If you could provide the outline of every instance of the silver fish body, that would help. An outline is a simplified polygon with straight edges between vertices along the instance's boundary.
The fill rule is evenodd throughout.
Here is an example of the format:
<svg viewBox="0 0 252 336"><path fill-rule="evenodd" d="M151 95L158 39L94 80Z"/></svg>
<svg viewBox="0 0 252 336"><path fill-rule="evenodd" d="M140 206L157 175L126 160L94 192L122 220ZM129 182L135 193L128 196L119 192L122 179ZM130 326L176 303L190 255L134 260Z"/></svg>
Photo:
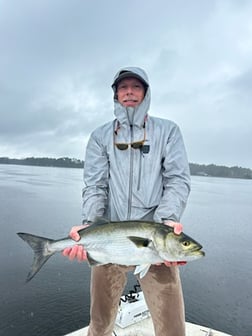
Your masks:
<svg viewBox="0 0 252 336"><path fill-rule="evenodd" d="M200 258L204 255L201 245L184 233L178 235L174 233L173 228L160 223L141 221L132 221L110 222L100 219L95 223L79 232L81 239L77 242L69 238L54 240L25 233L18 233L19 236L31 246L34 251L34 261L30 273L28 274L27 281L31 280L51 255L61 251L65 248L78 244L83 246L87 252L88 263L92 266L96 266L110 263L129 266L136 266L135 273L143 277L147 272L151 264L161 263L165 261L189 261Z"/></svg>

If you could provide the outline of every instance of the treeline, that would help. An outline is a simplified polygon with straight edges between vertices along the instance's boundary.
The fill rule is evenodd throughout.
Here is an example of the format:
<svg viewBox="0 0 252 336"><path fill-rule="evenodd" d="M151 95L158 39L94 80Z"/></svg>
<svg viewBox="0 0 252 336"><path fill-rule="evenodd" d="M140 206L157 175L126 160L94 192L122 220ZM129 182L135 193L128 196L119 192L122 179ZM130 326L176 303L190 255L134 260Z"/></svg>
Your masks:
<svg viewBox="0 0 252 336"><path fill-rule="evenodd" d="M235 166L234 167L220 166L212 164L207 165L201 164L190 163L190 169L191 175L206 176L220 177L237 178L248 179L252 179L252 170L248 168L244 168ZM83 168L84 162L78 159L65 157L59 158L45 158L47 157L38 158L30 157L22 159L14 159L6 157L0 157L0 164L8 164L27 165L38 166L55 167L78 168Z"/></svg>
<svg viewBox="0 0 252 336"><path fill-rule="evenodd" d="M47 157L38 158L30 157L22 159L13 159L6 157L0 157L0 164L7 164L26 165L37 166L56 167L77 168L83 168L83 161L77 159L64 157L60 158L45 158Z"/></svg>
<svg viewBox="0 0 252 336"><path fill-rule="evenodd" d="M252 170L248 168L244 168L236 166L232 167L213 165L215 164L204 165L200 164L190 163L190 169L191 175L206 176L220 177L237 178L248 179L252 179Z"/></svg>

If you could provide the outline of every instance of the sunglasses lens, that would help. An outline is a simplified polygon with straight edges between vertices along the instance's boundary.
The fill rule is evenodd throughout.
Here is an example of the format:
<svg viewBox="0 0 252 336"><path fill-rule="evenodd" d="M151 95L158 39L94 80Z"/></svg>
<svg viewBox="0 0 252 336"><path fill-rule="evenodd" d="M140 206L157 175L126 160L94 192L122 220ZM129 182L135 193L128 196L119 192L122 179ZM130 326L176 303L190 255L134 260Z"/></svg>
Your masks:
<svg viewBox="0 0 252 336"><path fill-rule="evenodd" d="M142 147L143 146L143 142L142 141L140 142L136 142L131 144L131 147L135 149L138 149Z"/></svg>
<svg viewBox="0 0 252 336"><path fill-rule="evenodd" d="M120 150L126 150L128 148L128 144L116 144L116 147Z"/></svg>
<svg viewBox="0 0 252 336"><path fill-rule="evenodd" d="M116 143L115 138L115 137L117 134L115 131L114 136L114 145L120 150L126 150L130 147L129 146L134 149L141 149L143 146L146 139L146 132L144 127L144 138L143 140L131 143Z"/></svg>

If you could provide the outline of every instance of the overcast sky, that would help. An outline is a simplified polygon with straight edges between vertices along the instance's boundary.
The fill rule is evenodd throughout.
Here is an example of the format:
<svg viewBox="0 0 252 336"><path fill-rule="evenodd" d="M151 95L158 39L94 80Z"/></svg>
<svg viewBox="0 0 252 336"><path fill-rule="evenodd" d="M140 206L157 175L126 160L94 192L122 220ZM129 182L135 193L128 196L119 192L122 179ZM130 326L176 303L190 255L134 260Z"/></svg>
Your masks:
<svg viewBox="0 0 252 336"><path fill-rule="evenodd" d="M114 118L113 111L112 78L119 68L126 66L139 66L145 69L149 77L152 95L150 114L175 121L181 127L190 162L207 164L211 163L252 168L252 1L240 0L176 0L140 0L136 1L100 0L0 0L0 156L20 158L29 156L66 157L84 159L85 147L91 131L98 126Z"/></svg>

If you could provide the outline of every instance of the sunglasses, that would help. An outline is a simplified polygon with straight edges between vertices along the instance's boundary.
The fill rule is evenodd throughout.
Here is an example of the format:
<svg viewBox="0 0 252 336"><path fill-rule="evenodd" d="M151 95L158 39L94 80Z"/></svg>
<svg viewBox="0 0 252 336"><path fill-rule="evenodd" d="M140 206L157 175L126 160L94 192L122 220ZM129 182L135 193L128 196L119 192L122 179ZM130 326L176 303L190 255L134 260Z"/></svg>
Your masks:
<svg viewBox="0 0 252 336"><path fill-rule="evenodd" d="M116 143L115 141L115 137L117 134L117 132L114 132L114 145L120 150L126 150L130 147L134 149L141 149L143 147L144 143L146 140L146 130L144 126L144 139L140 141L129 143Z"/></svg>

